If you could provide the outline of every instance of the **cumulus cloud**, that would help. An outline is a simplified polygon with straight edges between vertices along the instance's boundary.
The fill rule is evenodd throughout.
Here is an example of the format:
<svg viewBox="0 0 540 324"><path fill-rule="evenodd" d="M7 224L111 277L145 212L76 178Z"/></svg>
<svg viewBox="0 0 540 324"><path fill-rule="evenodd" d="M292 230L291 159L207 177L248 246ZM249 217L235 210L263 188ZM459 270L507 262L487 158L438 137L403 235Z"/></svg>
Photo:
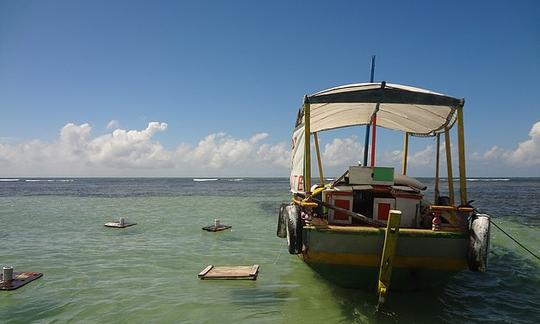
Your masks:
<svg viewBox="0 0 540 324"><path fill-rule="evenodd" d="M172 166L170 153L158 142L152 141L152 137L158 132L166 130L168 126L166 123L150 122L147 128L141 131L135 130L128 131L121 129L114 130L112 134L103 135L87 142L85 153L87 154L86 159L90 164L101 165L118 168L159 168Z"/></svg>
<svg viewBox="0 0 540 324"><path fill-rule="evenodd" d="M157 133L167 131L168 123L152 122L143 130L128 130L116 128L108 133L96 136L92 134L92 127L87 123L79 124L69 123L62 127L55 142L44 142L38 139L22 142L0 142L0 176L196 176L287 176L289 171L290 148L287 143L270 144L268 133L258 133L246 138L237 138L224 133L209 134L194 145L182 143L173 148L165 148L156 138ZM515 149L505 149L495 146L484 152L474 152L468 155L471 174L480 175L489 171L507 175L506 170L522 170L524 175L530 175L526 168L537 173L540 165L540 121L534 124L529 133L529 139L519 143ZM350 165L356 165L363 156L363 146L355 135L347 138L333 138L326 143L322 143L321 152L326 175L333 176L340 174ZM434 145L430 144L418 150L409 150L409 168L411 174L431 176L433 172L435 153ZM402 157L402 150L386 150L377 153L377 165L393 166L399 171ZM441 145L441 168L445 168L444 145ZM456 149L452 146L453 158L457 159ZM514 168L500 168L501 164Z"/></svg>
<svg viewBox="0 0 540 324"><path fill-rule="evenodd" d="M270 145L271 144L260 143L269 136L265 133L258 133L247 139L240 139L234 138L224 133L215 133L207 136L194 147L186 145L181 145L176 152L176 161L178 167L186 167L197 168L203 166L207 169L237 169L239 174L244 170L252 170L255 163L261 166L287 167L290 154L290 151L286 149L284 144Z"/></svg>
<svg viewBox="0 0 540 324"><path fill-rule="evenodd" d="M352 136L344 139L340 138L335 138L329 143L324 145L324 147L322 150L322 159L327 166L332 167L353 165L357 165L359 160L361 160L363 156L363 145L358 142L356 136Z"/></svg>
<svg viewBox="0 0 540 324"><path fill-rule="evenodd" d="M47 175L187 175L195 174L204 175L252 175L279 170L281 174L286 175L290 153L285 144L270 144L262 142L268 138L268 133L258 133L247 139L238 139L223 133L210 134L193 147L182 143L175 149L166 149L155 138L156 134L167 130L167 123L159 122L150 122L144 130L126 130L117 128L110 133L96 137L92 137L92 128L88 123L80 124L68 123L61 129L57 140L52 143L45 143L39 140L33 140L16 145L0 144L0 166L2 166L2 176ZM146 174L139 171L147 170Z"/></svg>
<svg viewBox="0 0 540 324"><path fill-rule="evenodd" d="M504 149L495 145L485 152L484 153L476 152L472 153L472 159L481 163L488 164L501 163L508 166L519 167L540 167L540 120L539 122L534 123L529 133L529 139L526 140L518 144L517 148L513 149Z"/></svg>
<svg viewBox="0 0 540 324"><path fill-rule="evenodd" d="M521 142L515 150L509 152L505 157L509 163L516 165L533 166L540 166L540 121L537 121L532 127L529 133L529 139L523 142Z"/></svg>

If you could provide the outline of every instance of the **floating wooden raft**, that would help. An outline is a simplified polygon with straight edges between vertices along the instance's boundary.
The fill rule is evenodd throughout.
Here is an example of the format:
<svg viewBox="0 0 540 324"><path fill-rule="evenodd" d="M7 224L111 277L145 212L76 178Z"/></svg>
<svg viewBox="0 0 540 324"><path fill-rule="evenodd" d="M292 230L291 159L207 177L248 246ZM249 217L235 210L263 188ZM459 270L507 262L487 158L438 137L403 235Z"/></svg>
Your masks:
<svg viewBox="0 0 540 324"><path fill-rule="evenodd" d="M233 227L228 225L223 225L221 224L217 226L213 225L207 226L202 228L203 230L213 232L222 231Z"/></svg>
<svg viewBox="0 0 540 324"><path fill-rule="evenodd" d="M3 281L3 276L0 272L0 290L14 290L19 288L27 284L32 281L37 279L43 276L43 273L34 272L14 272L12 281L8 284Z"/></svg>
<svg viewBox="0 0 540 324"><path fill-rule="evenodd" d="M198 277L203 280L256 280L258 275L259 269L259 265L256 264L251 266L236 266L216 267L213 265L208 266L202 271L198 274Z"/></svg>
<svg viewBox="0 0 540 324"><path fill-rule="evenodd" d="M120 228L124 228L132 226L138 224L136 223L124 223L123 225L119 222L109 222L104 224L105 227Z"/></svg>

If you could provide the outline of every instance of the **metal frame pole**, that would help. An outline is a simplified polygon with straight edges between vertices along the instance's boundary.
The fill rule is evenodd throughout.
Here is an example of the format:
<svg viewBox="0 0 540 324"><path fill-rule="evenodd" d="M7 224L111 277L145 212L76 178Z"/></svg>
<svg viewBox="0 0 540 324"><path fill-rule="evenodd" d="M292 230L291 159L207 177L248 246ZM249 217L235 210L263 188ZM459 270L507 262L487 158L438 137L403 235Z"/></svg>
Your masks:
<svg viewBox="0 0 540 324"><path fill-rule="evenodd" d="M316 153L317 158L319 175L320 179L320 183L324 188L324 178L322 164L322 160L321 160L319 144L318 137L318 133L316 132L312 135L314 135L314 138Z"/></svg>
<svg viewBox="0 0 540 324"><path fill-rule="evenodd" d="M450 203L453 206L455 206L454 190L453 181L452 164L451 153L450 138L449 131L448 127L445 127L445 147L446 153L447 167L448 189L449 193Z"/></svg>
<svg viewBox="0 0 540 324"><path fill-rule="evenodd" d="M306 194L311 194L311 169L310 134L310 106L309 101L307 95L304 98L304 146L305 150L304 157L304 190Z"/></svg>
<svg viewBox="0 0 540 324"><path fill-rule="evenodd" d="M461 205L466 205L467 203L466 175L465 158L464 128L463 109L463 101L457 109L458 133L458 144L459 164L460 186L460 195Z"/></svg>
<svg viewBox="0 0 540 324"><path fill-rule="evenodd" d="M435 195L435 204L438 204L439 194L440 196L439 189L439 175L440 155L440 134L439 132L436 136L436 159L435 180L435 185L434 189Z"/></svg>
<svg viewBox="0 0 540 324"><path fill-rule="evenodd" d="M405 175L406 175L407 171L407 165L408 151L409 137L409 133L405 131L404 136L403 151L402 170L402 174Z"/></svg>
<svg viewBox="0 0 540 324"><path fill-rule="evenodd" d="M377 113L376 111L373 115L372 120L372 132L371 145L371 149L370 166L373 167L375 166L375 159L376 139L376 133ZM378 103L377 106L379 105Z"/></svg>
<svg viewBox="0 0 540 324"><path fill-rule="evenodd" d="M363 166L367 166L368 160L369 145L370 129L370 125L372 121L370 119L370 123L366 125L365 140L364 145L364 149ZM373 55L371 59L370 83L373 83L374 81L375 58L375 55Z"/></svg>

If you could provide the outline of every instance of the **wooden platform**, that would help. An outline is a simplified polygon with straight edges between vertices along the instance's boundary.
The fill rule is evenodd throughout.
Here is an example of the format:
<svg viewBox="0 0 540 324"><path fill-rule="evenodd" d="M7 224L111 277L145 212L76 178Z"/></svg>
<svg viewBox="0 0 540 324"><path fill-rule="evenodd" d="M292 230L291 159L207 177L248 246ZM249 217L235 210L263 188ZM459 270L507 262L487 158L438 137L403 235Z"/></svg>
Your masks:
<svg viewBox="0 0 540 324"><path fill-rule="evenodd" d="M216 267L213 265L208 266L202 271L198 274L198 277L203 280L256 280L258 275L259 269L259 265L256 264L251 266L234 266Z"/></svg>
<svg viewBox="0 0 540 324"><path fill-rule="evenodd" d="M27 284L32 281L37 279L43 276L43 274L42 273L34 272L14 272L13 275L13 279L10 283L9 285L3 282L2 274L0 272L0 290L14 290L19 288Z"/></svg>
<svg viewBox="0 0 540 324"><path fill-rule="evenodd" d="M222 231L227 229L232 228L232 226L224 225L214 226L216 225L210 225L212 226L207 226L202 228L203 230L213 232Z"/></svg>
<svg viewBox="0 0 540 324"><path fill-rule="evenodd" d="M136 225L138 223L125 223L122 225L121 226L120 222L109 222L104 224L105 227L120 228L124 228Z"/></svg>

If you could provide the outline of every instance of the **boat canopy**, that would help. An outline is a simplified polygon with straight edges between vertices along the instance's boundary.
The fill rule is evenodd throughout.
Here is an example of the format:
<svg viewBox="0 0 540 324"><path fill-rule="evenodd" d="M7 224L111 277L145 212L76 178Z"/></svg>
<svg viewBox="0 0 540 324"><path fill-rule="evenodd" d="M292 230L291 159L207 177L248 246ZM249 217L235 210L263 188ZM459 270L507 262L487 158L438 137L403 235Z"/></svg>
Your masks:
<svg viewBox="0 0 540 324"><path fill-rule="evenodd" d="M310 105L310 133L351 126L370 124L373 114L377 113L377 126L389 129L406 132L411 135L422 136L431 136L443 131L445 127L452 127L456 119L456 108L464 105L464 100L455 98L442 94L419 88L403 85L381 82L376 83L359 83L340 86L318 92L305 98L306 102ZM302 106L297 116L296 128L304 124L304 106Z"/></svg>

